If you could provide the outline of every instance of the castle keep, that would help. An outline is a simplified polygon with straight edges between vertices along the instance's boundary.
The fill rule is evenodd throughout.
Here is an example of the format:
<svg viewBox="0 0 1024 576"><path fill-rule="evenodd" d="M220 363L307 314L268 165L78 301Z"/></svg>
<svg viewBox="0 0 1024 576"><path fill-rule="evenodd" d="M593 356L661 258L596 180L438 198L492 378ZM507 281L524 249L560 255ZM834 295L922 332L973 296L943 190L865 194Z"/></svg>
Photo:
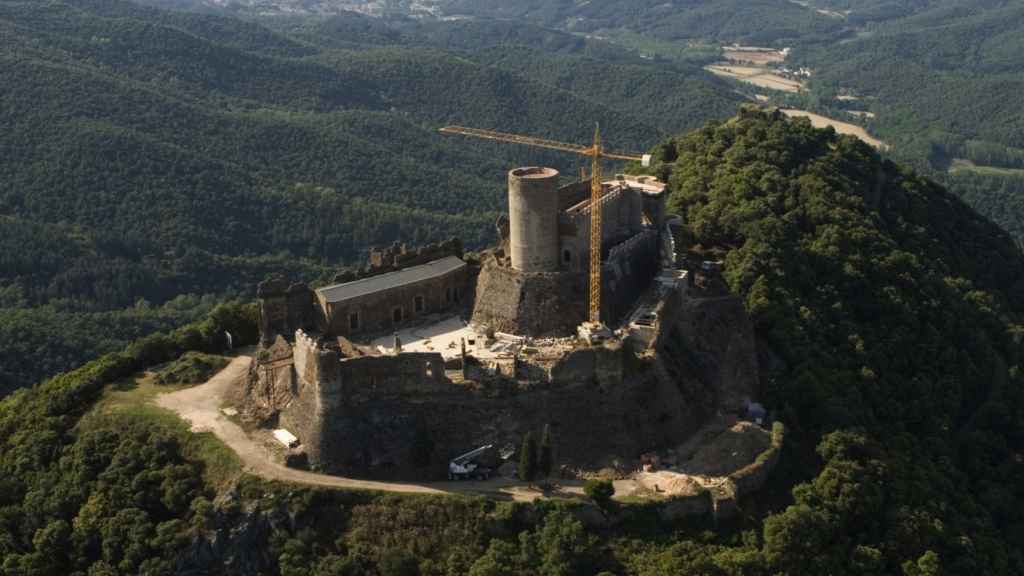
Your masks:
<svg viewBox="0 0 1024 576"><path fill-rule="evenodd" d="M368 266L338 275L336 284L315 289L271 279L259 285L262 343L243 392L245 415L264 424L285 428L302 442L289 457L322 470L373 477L432 478L443 475L449 458L479 445L514 445L525 431L550 425L568 449L560 460L574 466L600 466L610 458L630 459L695 431L709 415L719 410L740 411L752 394L757 372L752 330L738 300L718 297L706 300L678 266L671 231L664 214L664 185L651 177L618 177L605 183L602 201L602 307L605 322L616 330L613 339L595 344L576 338L575 328L586 319L590 204L589 181L559 187L557 170L529 166L509 172L509 217L498 222L499 244L468 261L455 240L411 250L402 244L371 251ZM681 347L693 351L667 361L659 351ZM708 349L708 339L721 344Z"/></svg>
<svg viewBox="0 0 1024 576"><path fill-rule="evenodd" d="M509 172L509 222L507 228L499 225L499 247L483 259L472 322L500 331L535 336L565 336L573 334L586 317L589 294L587 289L590 243L590 182L582 181L559 188L557 170L532 167ZM605 193L602 198L602 285L603 321L610 325L622 319L649 285L667 255L662 251L665 228L664 185L652 177L620 177L604 184Z"/></svg>

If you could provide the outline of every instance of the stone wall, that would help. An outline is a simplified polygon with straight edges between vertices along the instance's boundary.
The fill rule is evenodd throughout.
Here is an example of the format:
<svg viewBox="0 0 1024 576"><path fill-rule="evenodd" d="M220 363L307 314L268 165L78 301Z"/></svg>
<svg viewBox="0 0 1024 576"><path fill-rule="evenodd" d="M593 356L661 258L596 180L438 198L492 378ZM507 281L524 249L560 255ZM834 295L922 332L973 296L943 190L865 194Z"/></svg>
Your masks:
<svg viewBox="0 0 1024 576"><path fill-rule="evenodd" d="M658 231L649 228L612 248L602 268L602 318L607 323L612 326L634 307L638 298L650 285L660 265L659 256Z"/></svg>
<svg viewBox="0 0 1024 576"><path fill-rule="evenodd" d="M313 293L307 285L299 283L290 285L281 278L272 278L258 284L257 294L260 304L260 321L261 341L268 346L278 334L290 339L296 329L309 329L315 325L317 318L314 308L314 300Z"/></svg>
<svg viewBox="0 0 1024 576"><path fill-rule="evenodd" d="M639 233L642 229L642 201L638 191L616 186L604 195L600 201L602 209L602 240L603 248L611 244ZM591 210L589 204L585 206L576 206L560 215L560 260L563 269L571 271L586 271L589 264L590 226Z"/></svg>
<svg viewBox="0 0 1024 576"><path fill-rule="evenodd" d="M503 332L536 336L565 336L575 334L576 327L586 319L587 281L585 273L524 274L503 266L489 258L484 264L477 281L473 322Z"/></svg>
<svg viewBox="0 0 1024 576"><path fill-rule="evenodd" d="M591 192L591 181L588 179L575 182L562 187L558 190L559 201L558 208L561 213L585 200L589 199Z"/></svg>
<svg viewBox="0 0 1024 576"><path fill-rule="evenodd" d="M686 517L703 516L710 514L713 508L713 504L711 492L706 489L696 494L688 496L675 496L665 501L659 509L659 515L663 521L674 522Z"/></svg>
<svg viewBox="0 0 1024 576"><path fill-rule="evenodd" d="M565 385L575 383L593 383L603 388L619 385L623 382L623 359L624 355L622 345L615 343L609 343L605 345L580 348L569 352L556 361L549 369L549 381L556 385Z"/></svg>
<svg viewBox="0 0 1024 576"><path fill-rule="evenodd" d="M411 248L405 244L396 242L386 249L371 249L367 268L360 275L338 282L346 282L423 264L449 256L463 257L463 248L461 240L453 237L447 241Z"/></svg>
<svg viewBox="0 0 1024 576"><path fill-rule="evenodd" d="M286 405L280 407L279 423L300 439L312 464L316 467L331 470L371 468L374 461L380 461L379 452L371 448L377 435L388 431L387 418L365 420L359 409L361 405L392 401L402 402L421 397L444 396L451 385L445 378L444 360L439 353L405 353L395 356L367 356L355 358L342 358L336 350L321 345L312 337L300 332L295 335L294 366L299 375L294 395ZM363 458L366 454L377 455L377 460ZM401 423L409 424L406 419L398 418Z"/></svg>
<svg viewBox="0 0 1024 576"><path fill-rule="evenodd" d="M756 458L753 463L729 475L729 480L735 485L738 496L749 494L760 490L766 482L771 472L777 464L783 446L785 434L785 426L780 422L774 422L772 429L770 446Z"/></svg>
<svg viewBox="0 0 1024 576"><path fill-rule="evenodd" d="M276 406L277 424L299 437L314 468L362 477L438 479L445 476L448 459L483 444L518 445L526 430L537 432L550 423L558 444L559 462L574 467L602 467L614 460L626 462L653 448L678 443L683 399L674 388L663 385L642 366L623 380L624 351L611 347L581 349L555 363L550 381L522 388L507 384L481 387L455 384L446 379L441 355L404 353L396 356L372 356L344 359L309 336L298 334L296 339L294 359L287 367L305 365L304 375L296 378L290 390ZM251 385L261 381L254 370ZM600 423L601 434L594 434L595 423Z"/></svg>
<svg viewBox="0 0 1024 576"><path fill-rule="evenodd" d="M677 359L636 359L617 344L579 349L554 359L510 358L511 371L525 370L527 365L546 368L548 377L523 386L513 382L472 385L456 384L446 379L444 362L438 354L405 353L395 356L342 357L333 345L321 344L315 337L300 332L295 335L294 350L281 338L273 353L257 354L262 360L253 364L285 378L281 383L269 384L258 367L250 374L250 403L261 403L264 410L275 408L278 424L296 434L315 469L367 478L443 479L449 458L484 444L517 446L526 430L537 432L550 423L556 440L559 462L575 468L598 468L618 462L633 462L643 453L676 445L697 429L715 409L716 383L705 383L688 376L680 380L656 369L663 361L672 364ZM741 492L758 475L752 474L735 478Z"/></svg>

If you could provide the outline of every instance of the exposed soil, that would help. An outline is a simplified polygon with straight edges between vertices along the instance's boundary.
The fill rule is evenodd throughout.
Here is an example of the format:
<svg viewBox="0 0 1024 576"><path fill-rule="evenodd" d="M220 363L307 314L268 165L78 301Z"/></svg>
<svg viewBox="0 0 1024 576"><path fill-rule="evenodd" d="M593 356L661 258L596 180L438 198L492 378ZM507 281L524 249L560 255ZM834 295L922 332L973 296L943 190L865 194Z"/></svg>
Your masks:
<svg viewBox="0 0 1024 576"><path fill-rule="evenodd" d="M804 88L801 82L778 75L767 69L753 66L736 66L719 64L706 66L705 69L719 76L735 79L764 88L793 93L799 92Z"/></svg>
<svg viewBox="0 0 1024 576"><path fill-rule="evenodd" d="M827 126L832 126L838 133L854 135L870 145L880 149L885 149L889 147L883 142L871 136L863 127L848 123L839 121L803 110L791 109L783 109L782 112L790 117L804 117L809 118L813 126L819 128L823 128Z"/></svg>
<svg viewBox="0 0 1024 576"><path fill-rule="evenodd" d="M719 433L707 443L702 444L690 458L680 464L679 468L682 472L693 475L716 476L727 475L752 463L771 444L770 432L751 422L739 422L729 428Z"/></svg>

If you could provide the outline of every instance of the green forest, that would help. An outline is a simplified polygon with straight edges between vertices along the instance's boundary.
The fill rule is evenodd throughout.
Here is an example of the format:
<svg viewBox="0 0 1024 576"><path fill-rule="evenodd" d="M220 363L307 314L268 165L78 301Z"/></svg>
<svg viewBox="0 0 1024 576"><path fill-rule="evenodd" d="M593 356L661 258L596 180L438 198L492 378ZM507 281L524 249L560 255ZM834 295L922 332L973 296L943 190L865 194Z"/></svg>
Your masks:
<svg viewBox="0 0 1024 576"><path fill-rule="evenodd" d="M681 67L653 83L651 63L610 47L601 54L618 61L616 91L597 90L594 83L565 83L561 79L583 69L599 74L595 51L566 34L533 29L482 52L471 50L494 29L463 26L443 34L430 25L385 27L358 15L318 22L281 20L275 27L223 17L157 10L118 0L2 1L0 8L0 226L0 392L24 386L112 350L149 331L189 322L206 311L164 304L183 294L196 300L252 295L256 283L271 273L310 281L330 279L340 267L361 264L369 247L401 240L414 245L459 235L470 249L489 244L504 198L505 173L511 166L546 163L575 175L581 161L550 153L443 137L435 131L450 122L584 142L591 136L598 118L611 146L640 150L668 135L734 113L740 97L698 68ZM540 76L515 64L525 50L546 72Z"/></svg>
<svg viewBox="0 0 1024 576"><path fill-rule="evenodd" d="M287 486L225 475L228 459L209 439L147 412L96 413L98 403L122 388L125 377L193 350L216 355L224 350L224 330L244 344L256 339L256 307L237 303L219 306L194 324L154 335L0 402L0 466L4 483L0 505L0 550L3 574L149 574L202 573L290 575L636 575L693 574L723 576L1024 574L1024 524L1024 324L1024 256L1007 235L939 185L879 156L860 141L755 109L745 109L738 116L657 145L658 171L671 182L671 207L685 222L697 253L724 256L726 280L745 300L765 352L767 400L790 431L781 463L765 492L743 500L739 519L715 527L709 520L665 521L655 505L620 502L594 517L595 508L556 500L525 504L464 497L402 496Z"/></svg>

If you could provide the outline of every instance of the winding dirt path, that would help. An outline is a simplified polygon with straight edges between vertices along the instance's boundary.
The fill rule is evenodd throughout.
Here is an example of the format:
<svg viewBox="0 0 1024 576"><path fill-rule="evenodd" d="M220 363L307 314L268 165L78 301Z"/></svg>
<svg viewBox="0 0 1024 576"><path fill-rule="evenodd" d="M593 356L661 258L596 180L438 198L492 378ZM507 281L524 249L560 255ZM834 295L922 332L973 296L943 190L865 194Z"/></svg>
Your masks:
<svg viewBox="0 0 1024 576"><path fill-rule="evenodd" d="M240 384L247 373L252 360L251 356L238 356L226 367L204 384L178 391L159 395L154 401L158 406L172 411L190 423L193 432L212 432L239 456L246 472L266 479L319 486L349 489L359 489L421 494L471 494L503 499L530 501L546 495L542 492L510 479L498 478L484 482L469 481L451 482L413 483L370 481L316 473L288 468L274 461L270 451L251 438L243 429L220 412L222 400L231 388ZM575 481L545 496L582 497L582 489ZM616 491L620 495L634 486L631 481L616 482Z"/></svg>

